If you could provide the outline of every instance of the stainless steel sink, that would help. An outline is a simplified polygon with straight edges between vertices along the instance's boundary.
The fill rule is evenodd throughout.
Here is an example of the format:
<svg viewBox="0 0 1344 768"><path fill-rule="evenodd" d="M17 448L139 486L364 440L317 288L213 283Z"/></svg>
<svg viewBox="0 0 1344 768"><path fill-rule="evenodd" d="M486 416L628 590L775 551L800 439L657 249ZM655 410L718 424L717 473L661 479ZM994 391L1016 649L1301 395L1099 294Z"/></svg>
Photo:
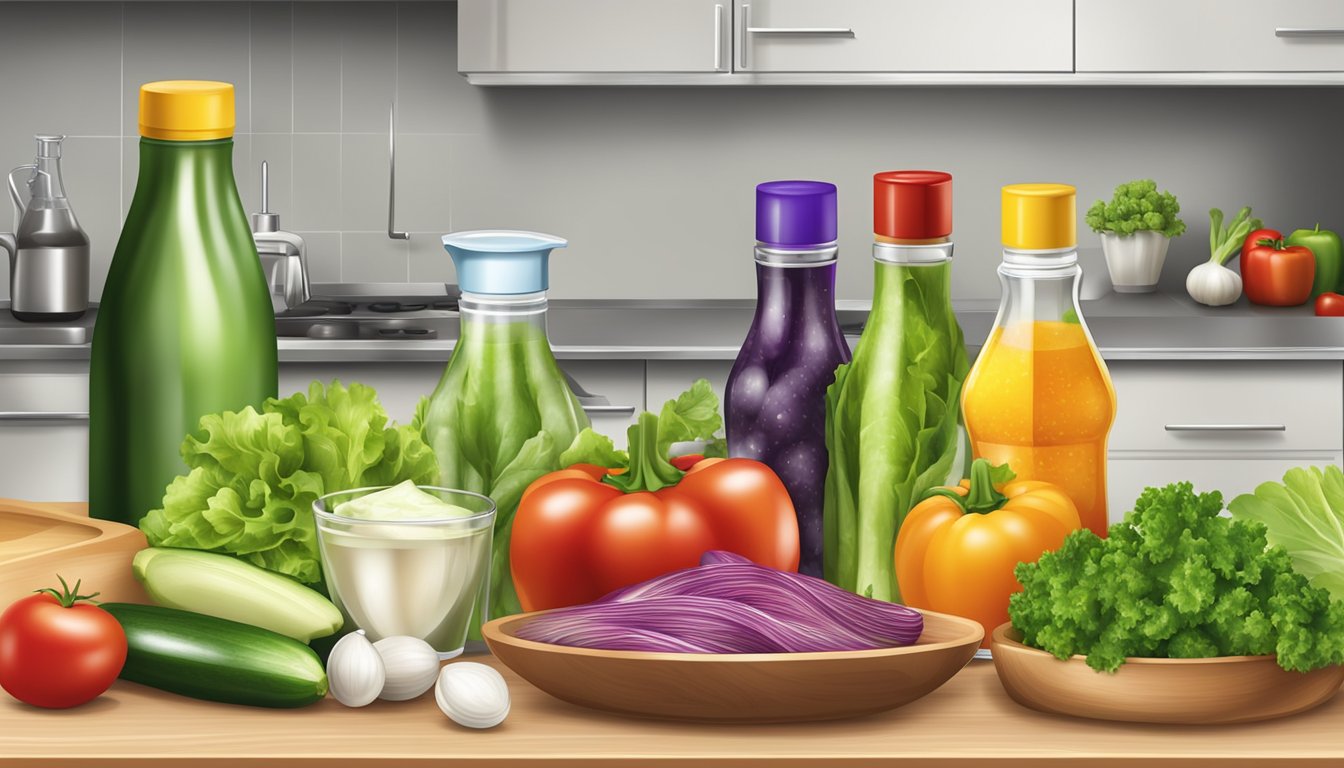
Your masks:
<svg viewBox="0 0 1344 768"><path fill-rule="evenodd" d="M90 341L97 310L91 306L84 316L76 320L52 323L18 321L9 310L10 302L0 302L0 344L57 345L81 345Z"/></svg>
<svg viewBox="0 0 1344 768"><path fill-rule="evenodd" d="M277 335L282 338L306 338L326 340L419 340L455 337L458 325L457 300L459 293L456 287L439 283L377 283L343 284L315 284L311 287L312 299L299 306L276 314Z"/></svg>

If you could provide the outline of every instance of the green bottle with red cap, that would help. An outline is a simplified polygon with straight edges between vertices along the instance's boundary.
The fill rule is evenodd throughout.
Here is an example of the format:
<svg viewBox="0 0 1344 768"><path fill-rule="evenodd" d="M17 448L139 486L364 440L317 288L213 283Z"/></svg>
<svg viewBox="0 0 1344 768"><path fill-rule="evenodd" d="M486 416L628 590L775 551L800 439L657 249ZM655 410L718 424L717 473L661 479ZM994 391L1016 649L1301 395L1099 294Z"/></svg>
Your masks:
<svg viewBox="0 0 1344 768"><path fill-rule="evenodd" d="M825 483L823 522L825 578L858 594L891 601L900 600L893 559L894 542L903 518L927 490L961 476L965 453L959 406L961 387L969 368L963 335L952 309L950 292L952 249L952 177L945 172L912 170L877 173L874 178L874 294L872 308L850 363L840 366L826 396L829 465Z"/></svg>

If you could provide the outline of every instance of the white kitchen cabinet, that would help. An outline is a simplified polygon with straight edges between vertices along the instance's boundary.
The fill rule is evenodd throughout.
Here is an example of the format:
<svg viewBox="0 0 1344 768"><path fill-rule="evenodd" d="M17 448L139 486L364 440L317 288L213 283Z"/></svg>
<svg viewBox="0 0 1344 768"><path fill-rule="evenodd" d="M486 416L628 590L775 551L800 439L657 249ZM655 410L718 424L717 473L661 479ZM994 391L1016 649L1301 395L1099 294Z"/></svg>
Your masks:
<svg viewBox="0 0 1344 768"><path fill-rule="evenodd" d="M1073 68L1073 0L940 0L834 0L824 3L813 0L752 0L734 5L736 71L753 72L1070 72Z"/></svg>
<svg viewBox="0 0 1344 768"><path fill-rule="evenodd" d="M88 387L87 364L82 362L15 362L6 363L0 371L0 497L40 501L86 501L88 496Z"/></svg>
<svg viewBox="0 0 1344 768"><path fill-rule="evenodd" d="M497 73L688 72L709 73L729 71L731 6L727 0L563 0L459 0L458 52L459 70L465 73Z"/></svg>
<svg viewBox="0 0 1344 768"><path fill-rule="evenodd" d="M686 390L698 379L704 378L709 381L719 401L719 411L723 414L723 401L727 380L734 361L730 360L650 360L647 364L647 407L654 412L659 411L665 402L676 397Z"/></svg>
<svg viewBox="0 0 1344 768"><path fill-rule="evenodd" d="M1109 460L1107 485L1108 517L1111 523L1120 522L1146 487L1161 487L1170 483L1190 481L1198 493L1221 491L1225 505L1238 495L1253 491L1256 486L1267 481L1281 481L1286 471L1292 468L1311 465L1339 464L1344 453L1326 452L1295 452L1274 454L1272 458L1250 458L1245 455L1229 454L1223 456L1188 454L1145 455L1129 458L1124 454L1112 453Z"/></svg>
<svg viewBox="0 0 1344 768"><path fill-rule="evenodd" d="M1338 361L1113 361L1108 363L1117 394L1117 415L1108 444L1112 450L1243 451L1340 450L1344 445L1344 368Z"/></svg>
<svg viewBox="0 0 1344 768"><path fill-rule="evenodd" d="M1226 502L1265 481L1281 479L1286 469L1311 464L1340 463L1344 456L1344 366L1337 361L1202 361L1110 361L1108 365L1117 393L1117 418L1110 437L1107 492L1110 521L1121 519L1145 487L1190 480L1198 491L1220 490Z"/></svg>
<svg viewBox="0 0 1344 768"><path fill-rule="evenodd" d="M1076 0L1076 67L1078 72L1318 72L1344 71L1344 2L1337 0L1166 0Z"/></svg>

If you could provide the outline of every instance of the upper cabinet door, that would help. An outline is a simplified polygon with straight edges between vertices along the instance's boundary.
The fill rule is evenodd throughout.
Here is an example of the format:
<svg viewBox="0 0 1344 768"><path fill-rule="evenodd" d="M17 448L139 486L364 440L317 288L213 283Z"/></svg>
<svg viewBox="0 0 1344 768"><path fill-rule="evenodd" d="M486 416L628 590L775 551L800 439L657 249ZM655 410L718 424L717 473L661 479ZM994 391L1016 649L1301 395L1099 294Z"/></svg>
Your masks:
<svg viewBox="0 0 1344 768"><path fill-rule="evenodd" d="M1068 72L1073 70L1073 0L770 0L750 0L734 4L736 57L735 70L747 72Z"/></svg>
<svg viewBox="0 0 1344 768"><path fill-rule="evenodd" d="M1082 0L1077 0L1077 71L1082 72L1299 72L1344 71L1344 1L1340 0Z"/></svg>
<svg viewBox="0 0 1344 768"><path fill-rule="evenodd" d="M727 72L730 68L731 42L731 3L726 0L459 0L459 71L507 73L534 72L572 73L601 72Z"/></svg>

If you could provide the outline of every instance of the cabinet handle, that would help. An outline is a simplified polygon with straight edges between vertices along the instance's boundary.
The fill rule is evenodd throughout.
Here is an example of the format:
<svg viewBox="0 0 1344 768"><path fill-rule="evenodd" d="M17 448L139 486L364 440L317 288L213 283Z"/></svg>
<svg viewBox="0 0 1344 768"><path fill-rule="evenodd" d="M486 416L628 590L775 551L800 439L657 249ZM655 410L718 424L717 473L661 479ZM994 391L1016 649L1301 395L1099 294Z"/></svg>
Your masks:
<svg viewBox="0 0 1344 768"><path fill-rule="evenodd" d="M1286 425L1282 424L1166 424L1165 430L1171 432L1286 432Z"/></svg>
<svg viewBox="0 0 1344 768"><path fill-rule="evenodd" d="M1276 27L1275 32L1276 37L1286 38L1291 37L1344 37L1344 28L1311 27L1307 28L1285 27Z"/></svg>
<svg viewBox="0 0 1344 768"><path fill-rule="evenodd" d="M0 411L0 422L30 422L53 421L86 421L90 418L88 412L35 412L13 411Z"/></svg>
<svg viewBox="0 0 1344 768"><path fill-rule="evenodd" d="M581 405L582 409L588 413L595 413L602 414L609 413L618 414L622 413L627 414L633 414L636 410L636 406L632 405Z"/></svg>
<svg viewBox="0 0 1344 768"><path fill-rule="evenodd" d="M724 7L721 3L714 6L714 72L722 71L723 15Z"/></svg>
<svg viewBox="0 0 1344 768"><path fill-rule="evenodd" d="M854 36L853 28L825 27L748 27L746 31L752 34L806 35L843 35Z"/></svg>
<svg viewBox="0 0 1344 768"><path fill-rule="evenodd" d="M748 34L748 29L750 25L750 16L751 6L747 3L741 4L741 38L739 42L739 68L742 70L750 70L750 42Z"/></svg>

